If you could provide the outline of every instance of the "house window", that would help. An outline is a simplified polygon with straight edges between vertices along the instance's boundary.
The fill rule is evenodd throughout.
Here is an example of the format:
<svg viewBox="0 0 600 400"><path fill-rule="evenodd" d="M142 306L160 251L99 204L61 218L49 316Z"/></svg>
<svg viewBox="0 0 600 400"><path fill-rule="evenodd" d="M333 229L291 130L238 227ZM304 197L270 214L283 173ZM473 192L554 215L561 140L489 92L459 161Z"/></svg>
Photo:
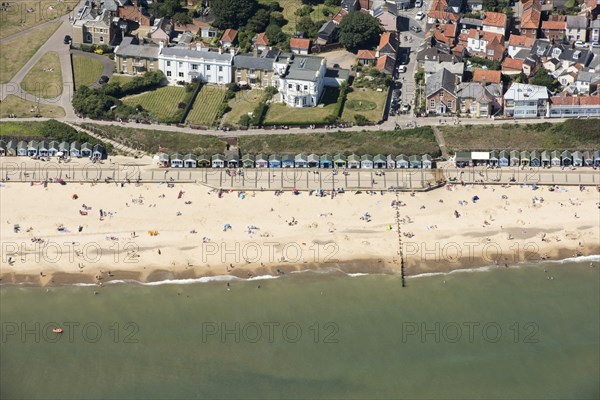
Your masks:
<svg viewBox="0 0 600 400"><path fill-rule="evenodd" d="M264 79L263 80L262 85L266 87L267 85L268 87L268 79L266 78Z"/></svg>
<svg viewBox="0 0 600 400"><path fill-rule="evenodd" d="M298 91L298 93L301 89L301 87L298 83L296 86L296 91Z"/></svg>
<svg viewBox="0 0 600 400"><path fill-rule="evenodd" d="M210 65L206 65L206 70L209 71L210 71L211 67L210 69L211 66Z"/></svg>
<svg viewBox="0 0 600 400"><path fill-rule="evenodd" d="M167 67L170 67L171 66L171 62L169 61L167 61L166 64Z"/></svg>
<svg viewBox="0 0 600 400"><path fill-rule="evenodd" d="M308 89L308 85L304 85L304 90L307 91Z"/></svg>
<svg viewBox="0 0 600 400"><path fill-rule="evenodd" d="M440 94L440 100L443 100L444 96L444 92L442 91Z"/></svg>
<svg viewBox="0 0 600 400"><path fill-rule="evenodd" d="M453 103L451 99L450 101L449 99L447 107L451 110L452 108Z"/></svg>
<svg viewBox="0 0 600 400"><path fill-rule="evenodd" d="M292 84L288 84L288 89L292 89L293 85Z"/></svg>
<svg viewBox="0 0 600 400"><path fill-rule="evenodd" d="M192 64L192 70L197 70L198 69L198 65L196 64Z"/></svg>
<svg viewBox="0 0 600 400"><path fill-rule="evenodd" d="M183 72L179 72L178 75L179 77L183 78L184 77L184 73Z"/></svg>
<svg viewBox="0 0 600 400"><path fill-rule="evenodd" d="M179 62L179 68L183 68L183 62Z"/></svg>
<svg viewBox="0 0 600 400"><path fill-rule="evenodd" d="M166 73L167 77L171 77L171 71L167 71Z"/></svg>
<svg viewBox="0 0 600 400"><path fill-rule="evenodd" d="M99 37L101 43L105 42L104 41L104 37L102 36Z"/></svg>
<svg viewBox="0 0 600 400"><path fill-rule="evenodd" d="M218 69L219 72L222 72L223 71L223 67L221 66L219 66Z"/></svg>
<svg viewBox="0 0 600 400"><path fill-rule="evenodd" d="M435 109L435 101L436 100L432 99L430 101L430 109Z"/></svg>
<svg viewBox="0 0 600 400"><path fill-rule="evenodd" d="M303 98L302 101L303 105L305 106L307 103L306 98Z"/></svg>

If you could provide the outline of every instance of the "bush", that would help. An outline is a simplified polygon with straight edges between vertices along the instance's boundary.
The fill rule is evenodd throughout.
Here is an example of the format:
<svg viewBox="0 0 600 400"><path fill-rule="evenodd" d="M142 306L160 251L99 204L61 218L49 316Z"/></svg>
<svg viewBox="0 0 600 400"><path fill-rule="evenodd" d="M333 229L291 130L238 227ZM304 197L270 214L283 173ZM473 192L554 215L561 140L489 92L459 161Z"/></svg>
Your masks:
<svg viewBox="0 0 600 400"><path fill-rule="evenodd" d="M349 91L349 87L347 83L348 82L344 82L340 85L340 89L336 104L336 106L333 112L332 111L332 116L336 117L336 119L341 116L346 98Z"/></svg>
<svg viewBox="0 0 600 400"><path fill-rule="evenodd" d="M354 117L355 121L358 126L362 126L368 124L369 120L365 116L360 114L356 114Z"/></svg>
<svg viewBox="0 0 600 400"><path fill-rule="evenodd" d="M235 82L232 82L227 85L228 90L232 92L238 92L240 90L240 86Z"/></svg>
<svg viewBox="0 0 600 400"><path fill-rule="evenodd" d="M249 126L252 120L252 119L249 115L245 114L241 116L238 123L239 123L239 125L247 127Z"/></svg>

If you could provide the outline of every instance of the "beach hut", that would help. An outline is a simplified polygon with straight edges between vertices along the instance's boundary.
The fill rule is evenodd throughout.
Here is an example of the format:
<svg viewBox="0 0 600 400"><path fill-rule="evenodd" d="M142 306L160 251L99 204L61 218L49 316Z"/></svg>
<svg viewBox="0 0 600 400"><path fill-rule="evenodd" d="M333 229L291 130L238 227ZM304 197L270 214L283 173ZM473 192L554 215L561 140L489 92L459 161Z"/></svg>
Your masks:
<svg viewBox="0 0 600 400"><path fill-rule="evenodd" d="M545 150L541 152L541 166L546 167L550 166L551 164L551 156L549 151Z"/></svg>
<svg viewBox="0 0 600 400"><path fill-rule="evenodd" d="M212 164L211 160L208 155L204 154L200 154L197 158L197 167L200 168L209 168L213 165Z"/></svg>
<svg viewBox="0 0 600 400"><path fill-rule="evenodd" d="M509 166L509 155L508 151L504 150L501 150L498 157L498 165L501 167L505 167Z"/></svg>
<svg viewBox="0 0 600 400"><path fill-rule="evenodd" d="M396 168L402 168L400 169L409 168L409 161L407 156L403 154L396 156Z"/></svg>
<svg viewBox="0 0 600 400"><path fill-rule="evenodd" d="M519 151L515 150L514 150L510 152L510 166L519 166L520 164L520 155Z"/></svg>
<svg viewBox="0 0 600 400"><path fill-rule="evenodd" d="M556 150L551 152L551 166L560 166L561 164L560 152Z"/></svg>
<svg viewBox="0 0 600 400"><path fill-rule="evenodd" d="M320 160L319 156L313 153L308 155L307 163L309 168L318 168L320 164Z"/></svg>
<svg viewBox="0 0 600 400"><path fill-rule="evenodd" d="M221 154L216 154L212 156L211 160L211 164L212 168L224 168L225 166L225 160L223 155Z"/></svg>
<svg viewBox="0 0 600 400"><path fill-rule="evenodd" d="M240 163L239 154L236 152L231 151L226 153L225 157L225 161L228 168L235 168L239 167Z"/></svg>
<svg viewBox="0 0 600 400"><path fill-rule="evenodd" d="M595 150L593 154L593 166L595 167L599 167L600 165L600 150Z"/></svg>
<svg viewBox="0 0 600 400"><path fill-rule="evenodd" d="M462 168L468 166L469 166L472 161L471 154L471 152L457 152L455 156L455 163L456 167Z"/></svg>
<svg viewBox="0 0 600 400"><path fill-rule="evenodd" d="M80 145L79 142L75 141L71 143L69 151L69 155L72 157L81 157L80 149Z"/></svg>
<svg viewBox="0 0 600 400"><path fill-rule="evenodd" d="M387 170L388 169L394 169L396 168L396 164L394 155L391 154L386 157Z"/></svg>
<svg viewBox="0 0 600 400"><path fill-rule="evenodd" d="M593 166L593 155L591 151L584 151L583 153L584 165L589 167Z"/></svg>
<svg viewBox="0 0 600 400"><path fill-rule="evenodd" d="M19 141L16 148L17 150L17 155L20 156L27 156L27 143L24 141Z"/></svg>
<svg viewBox="0 0 600 400"><path fill-rule="evenodd" d="M298 153L294 158L295 168L306 168L308 165L308 159L306 155L302 153Z"/></svg>
<svg viewBox="0 0 600 400"><path fill-rule="evenodd" d="M106 151L103 145L101 144L95 144L92 149L92 153L91 158L95 160L99 160L106 159Z"/></svg>
<svg viewBox="0 0 600 400"><path fill-rule="evenodd" d="M255 159L253 155L249 154L246 154L242 156L242 166L245 168L254 168L255 166Z"/></svg>
<svg viewBox="0 0 600 400"><path fill-rule="evenodd" d="M81 157L90 158L91 158L93 150L93 149L92 145L87 142L86 142L81 145L80 154Z"/></svg>
<svg viewBox="0 0 600 400"><path fill-rule="evenodd" d="M27 156L32 157L34 157L38 155L38 147L39 145L37 141L33 140L32 140L28 142L27 147Z"/></svg>
<svg viewBox="0 0 600 400"><path fill-rule="evenodd" d="M543 164L541 164L541 159L539 151L535 150L531 152L530 157L530 166L535 167L539 167Z"/></svg>
<svg viewBox="0 0 600 400"><path fill-rule="evenodd" d="M570 151L568 150L566 150L561 153L561 165L564 166L571 166L573 162L572 155Z"/></svg>
<svg viewBox="0 0 600 400"><path fill-rule="evenodd" d="M520 154L520 165L524 166L528 166L530 163L530 152L528 151L521 151Z"/></svg>
<svg viewBox="0 0 600 400"><path fill-rule="evenodd" d="M294 158L291 154L283 154L281 158L282 168L293 168L295 167L295 163Z"/></svg>
<svg viewBox="0 0 600 400"><path fill-rule="evenodd" d="M490 153L487 151L475 151L471 152L471 160L473 165L478 166L488 165L490 161L489 162Z"/></svg>
<svg viewBox="0 0 600 400"><path fill-rule="evenodd" d="M334 166L337 168L345 168L347 164L346 158L344 155L340 154L336 154L333 159Z"/></svg>
<svg viewBox="0 0 600 400"><path fill-rule="evenodd" d="M372 169L374 165L373 162L373 157L370 155L366 154L361 157L361 168L366 169Z"/></svg>
<svg viewBox="0 0 600 400"><path fill-rule="evenodd" d="M572 165L576 167L582 167L583 165L583 155L580 151L576 151L572 153Z"/></svg>
<svg viewBox="0 0 600 400"><path fill-rule="evenodd" d="M332 158L330 154L325 154L320 157L320 168L329 169L329 168L333 168L333 162Z"/></svg>
<svg viewBox="0 0 600 400"><path fill-rule="evenodd" d="M16 156L17 154L16 145L16 141L14 140L10 140L6 145L6 155L9 156Z"/></svg>
<svg viewBox="0 0 600 400"><path fill-rule="evenodd" d="M171 155L170 160L170 167L175 168L183 168L184 164L183 156L179 153L175 153Z"/></svg>
<svg viewBox="0 0 600 400"><path fill-rule="evenodd" d="M268 159L268 164L269 168L281 168L282 163L281 162L281 157L277 154L271 154Z"/></svg>
<svg viewBox="0 0 600 400"><path fill-rule="evenodd" d="M498 156L498 152L494 150L489 153L489 165L492 166L498 166L498 160L499 162Z"/></svg>
<svg viewBox="0 0 600 400"><path fill-rule="evenodd" d="M54 157L60 151L59 148L59 142L57 141L51 141L48 146L48 156Z"/></svg>
<svg viewBox="0 0 600 400"><path fill-rule="evenodd" d="M262 153L260 153L256 156L255 163L255 167L258 168L268 168L269 166L269 161L267 157L267 156Z"/></svg>
<svg viewBox="0 0 600 400"><path fill-rule="evenodd" d="M0 140L0 156L6 156L6 142L4 140Z"/></svg>
<svg viewBox="0 0 600 400"><path fill-rule="evenodd" d="M183 163L185 168L197 168L197 158L198 158L195 154L189 153L183 157Z"/></svg>
<svg viewBox="0 0 600 400"><path fill-rule="evenodd" d="M381 154L378 154L373 157L373 167L377 169L382 169L386 168L387 164L387 161L385 156Z"/></svg>
<svg viewBox="0 0 600 400"><path fill-rule="evenodd" d="M429 169L433 168L432 167L432 158L430 155L426 154L425 154L421 156L422 168Z"/></svg>
<svg viewBox="0 0 600 400"><path fill-rule="evenodd" d="M69 156L70 152L70 145L68 142L64 141L59 144L59 152L63 152L63 156Z"/></svg>
<svg viewBox="0 0 600 400"><path fill-rule="evenodd" d="M41 141L40 143L39 141L37 155L41 157L47 157L48 155L48 143L45 141Z"/></svg>
<svg viewBox="0 0 600 400"><path fill-rule="evenodd" d="M347 159L347 167L351 169L357 169L361 167L361 160L359 156L355 154L351 154Z"/></svg>
<svg viewBox="0 0 600 400"><path fill-rule="evenodd" d="M155 161L156 159L159 165L159 166L165 168L169 166L169 158L168 154L162 152L155 156Z"/></svg>
<svg viewBox="0 0 600 400"><path fill-rule="evenodd" d="M421 159L419 156L415 155L411 155L409 158L409 167L412 168L421 168L422 166Z"/></svg>

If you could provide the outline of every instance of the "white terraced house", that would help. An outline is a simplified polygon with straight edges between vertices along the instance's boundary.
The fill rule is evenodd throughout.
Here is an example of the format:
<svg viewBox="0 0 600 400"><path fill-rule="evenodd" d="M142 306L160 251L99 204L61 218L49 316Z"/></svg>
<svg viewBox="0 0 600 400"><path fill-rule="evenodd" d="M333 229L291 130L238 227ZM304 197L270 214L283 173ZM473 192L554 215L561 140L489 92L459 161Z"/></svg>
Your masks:
<svg viewBox="0 0 600 400"><path fill-rule="evenodd" d="M296 55L291 55L288 57L281 57L273 64L275 76L280 80L274 79L281 96L281 100L291 107L299 107L316 106L320 99L324 90L324 84L327 68L325 59L321 57L316 57Z"/></svg>
<svg viewBox="0 0 600 400"><path fill-rule="evenodd" d="M188 49L179 47L164 47L161 43L158 58L159 68L165 75L168 80L173 83L180 81L191 82L193 78L197 78L205 82L217 84L227 84L232 82L234 52L233 48L230 52L199 50Z"/></svg>

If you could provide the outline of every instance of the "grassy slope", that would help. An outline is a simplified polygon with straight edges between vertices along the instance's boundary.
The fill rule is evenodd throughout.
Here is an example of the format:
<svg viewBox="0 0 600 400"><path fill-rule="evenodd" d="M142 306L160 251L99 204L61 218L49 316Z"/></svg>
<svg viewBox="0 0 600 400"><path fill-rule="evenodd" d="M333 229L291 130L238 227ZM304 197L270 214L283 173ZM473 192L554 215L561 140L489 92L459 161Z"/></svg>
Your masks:
<svg viewBox="0 0 600 400"><path fill-rule="evenodd" d="M584 120L569 120L563 123L519 124L491 125L477 125L456 127L444 126L439 128L443 133L449 151L506 149L529 150L555 149L588 150L600 149L600 121L596 119L586 119Z"/></svg>
<svg viewBox="0 0 600 400"><path fill-rule="evenodd" d="M141 105L145 110L149 111L156 116L158 120L161 120L172 116L179 111L178 104L183 101L186 93L184 87L175 87L167 86L148 92L123 98L123 102L131 106Z"/></svg>
<svg viewBox="0 0 600 400"><path fill-rule="evenodd" d="M231 109L224 117L224 123L232 125L237 125L241 116L253 111L264 95L264 90L251 90L249 91L240 91L236 93L236 97L229 101L229 106Z"/></svg>
<svg viewBox="0 0 600 400"><path fill-rule="evenodd" d="M37 105L31 101L24 100L17 96L13 95L9 95L2 102L0 106L0 118L7 118L10 114L14 114L18 118L29 118L38 114L42 116L42 117L57 118L65 116L65 112L62 107L43 104L39 104L37 111L33 107ZM32 108L35 112L31 112Z"/></svg>
<svg viewBox="0 0 600 400"><path fill-rule="evenodd" d="M76 54L78 55L73 55L73 65L75 80L75 87L84 86L89 86L95 84L101 76L103 70L103 66L101 62L92 57Z"/></svg>
<svg viewBox="0 0 600 400"><path fill-rule="evenodd" d="M22 31L58 17L65 14L76 6L76 2L68 0L64 2L58 3L55 1L44 0L40 1L10 1L8 10L2 12L0 20L0 39Z"/></svg>
<svg viewBox="0 0 600 400"><path fill-rule="evenodd" d="M218 111L219 107L223 102L225 96L226 90L214 87L204 86L200 91L197 96L191 111L189 113L186 121L193 124L208 125L214 124Z"/></svg>
<svg viewBox="0 0 600 400"><path fill-rule="evenodd" d="M39 97L46 98L53 98L59 96L62 92L62 78L60 62L58 52L51 51L44 54L34 66L28 72L21 83L22 89Z"/></svg>

